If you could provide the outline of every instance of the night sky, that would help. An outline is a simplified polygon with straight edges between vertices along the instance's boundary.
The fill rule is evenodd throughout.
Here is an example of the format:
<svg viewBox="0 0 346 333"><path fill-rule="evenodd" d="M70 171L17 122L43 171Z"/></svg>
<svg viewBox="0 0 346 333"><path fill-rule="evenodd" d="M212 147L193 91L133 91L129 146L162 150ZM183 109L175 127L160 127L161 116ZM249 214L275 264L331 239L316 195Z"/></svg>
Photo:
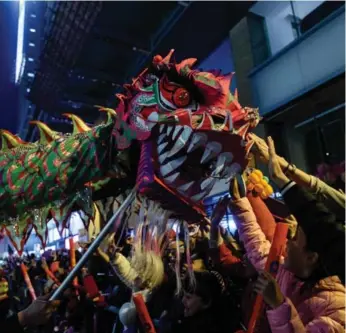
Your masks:
<svg viewBox="0 0 346 333"><path fill-rule="evenodd" d="M18 1L0 1L0 113L0 128L5 128L15 133L17 129L18 102L17 95L17 90L14 81L17 36L18 14Z"/></svg>

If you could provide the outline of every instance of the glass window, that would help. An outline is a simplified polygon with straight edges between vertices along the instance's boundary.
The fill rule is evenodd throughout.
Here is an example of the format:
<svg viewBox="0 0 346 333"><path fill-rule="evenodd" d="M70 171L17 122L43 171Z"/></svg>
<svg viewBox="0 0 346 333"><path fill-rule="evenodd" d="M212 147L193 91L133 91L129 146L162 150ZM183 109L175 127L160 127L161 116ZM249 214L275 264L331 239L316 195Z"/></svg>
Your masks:
<svg viewBox="0 0 346 333"><path fill-rule="evenodd" d="M30 17L32 18L36 18L36 14L31 14Z"/></svg>
<svg viewBox="0 0 346 333"><path fill-rule="evenodd" d="M29 62L33 62L35 60L33 58L29 57L28 60Z"/></svg>
<svg viewBox="0 0 346 333"><path fill-rule="evenodd" d="M33 78L35 76L34 73L28 73L27 76L31 78Z"/></svg>
<svg viewBox="0 0 346 333"><path fill-rule="evenodd" d="M29 31L33 33L37 32L36 31L36 29L31 28Z"/></svg>
<svg viewBox="0 0 346 333"><path fill-rule="evenodd" d="M35 44L33 43L29 43L30 48L31 47L35 47Z"/></svg>
<svg viewBox="0 0 346 333"><path fill-rule="evenodd" d="M271 54L274 55L291 43L301 35L301 21L323 3L325 1L274 1L276 2L268 1L259 1L249 10L253 13L261 16L265 18L266 27Z"/></svg>

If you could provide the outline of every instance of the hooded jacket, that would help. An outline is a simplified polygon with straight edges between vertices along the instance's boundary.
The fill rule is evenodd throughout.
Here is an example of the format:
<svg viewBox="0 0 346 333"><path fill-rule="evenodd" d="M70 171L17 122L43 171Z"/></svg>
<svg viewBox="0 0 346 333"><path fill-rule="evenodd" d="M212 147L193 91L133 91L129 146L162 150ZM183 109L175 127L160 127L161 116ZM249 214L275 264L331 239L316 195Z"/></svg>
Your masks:
<svg viewBox="0 0 346 333"><path fill-rule="evenodd" d="M266 311L269 323L272 333L297 333L314 332L337 333L345 332L345 288L338 276L330 276L323 279L318 282L313 289L302 292L304 283L298 279L281 265L277 277L277 281L282 292L285 297L284 303L276 309ZM244 244L249 259L257 270L263 270L265 266L266 261L271 245L257 223L255 215L247 198L243 198L233 202L233 210L240 237ZM295 184L284 194L292 198L295 196L294 191L300 191ZM304 200L304 195L300 192L300 199Z"/></svg>

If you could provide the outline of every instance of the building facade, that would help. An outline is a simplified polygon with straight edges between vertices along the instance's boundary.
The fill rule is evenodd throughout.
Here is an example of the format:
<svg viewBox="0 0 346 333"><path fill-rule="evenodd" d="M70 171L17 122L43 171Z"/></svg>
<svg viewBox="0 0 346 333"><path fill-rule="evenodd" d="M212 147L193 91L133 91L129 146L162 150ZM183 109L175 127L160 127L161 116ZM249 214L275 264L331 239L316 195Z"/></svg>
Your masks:
<svg viewBox="0 0 346 333"><path fill-rule="evenodd" d="M249 13L230 32L230 37L240 99L241 104L259 107L263 120L257 131L262 136L271 135L274 139L279 153L301 168L315 174L317 165L322 163L335 164L344 161L345 157L345 8L344 2L317 1L281 1L275 2L259 1L251 8Z"/></svg>
<svg viewBox="0 0 346 333"><path fill-rule="evenodd" d="M16 84L18 85L19 113L19 120L17 133L23 138L26 138L29 127L29 121L32 120L35 109L35 105L30 102L28 98L35 75L40 62L40 56L44 39L44 30L45 12L47 3L43 1L19 1L18 31L17 42L16 79Z"/></svg>

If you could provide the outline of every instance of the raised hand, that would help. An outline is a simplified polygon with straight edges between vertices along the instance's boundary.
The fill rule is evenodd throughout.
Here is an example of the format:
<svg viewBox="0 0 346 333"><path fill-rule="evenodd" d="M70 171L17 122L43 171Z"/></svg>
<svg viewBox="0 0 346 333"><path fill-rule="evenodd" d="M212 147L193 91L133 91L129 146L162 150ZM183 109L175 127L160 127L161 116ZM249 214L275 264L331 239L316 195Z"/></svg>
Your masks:
<svg viewBox="0 0 346 333"><path fill-rule="evenodd" d="M268 166L269 170L269 173L272 180L274 182L281 188L285 186L290 180L289 179L284 173L282 170L278 156L276 154L274 142L271 137L268 137L269 160Z"/></svg>
<svg viewBox="0 0 346 333"><path fill-rule="evenodd" d="M268 164L269 162L269 149L267 144L264 140L253 133L249 133L249 138L254 141L253 151L255 154L255 156L259 158L263 163Z"/></svg>
<svg viewBox="0 0 346 333"><path fill-rule="evenodd" d="M254 291L259 294L263 296L263 301L273 309L277 308L284 302L285 298L281 291L279 286L276 280L270 273L265 271L261 271L257 280L254 285Z"/></svg>

